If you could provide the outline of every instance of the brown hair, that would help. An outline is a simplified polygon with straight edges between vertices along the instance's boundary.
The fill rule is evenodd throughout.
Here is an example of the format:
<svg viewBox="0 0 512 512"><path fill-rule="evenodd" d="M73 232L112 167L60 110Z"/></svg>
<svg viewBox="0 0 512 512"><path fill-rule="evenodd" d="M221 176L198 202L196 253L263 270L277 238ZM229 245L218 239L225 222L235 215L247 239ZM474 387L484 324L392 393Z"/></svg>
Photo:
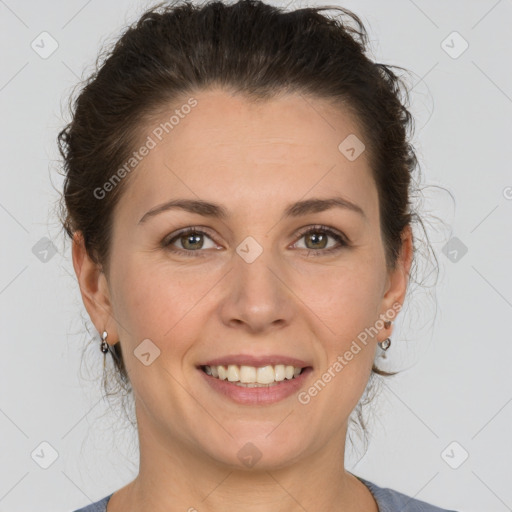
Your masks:
<svg viewBox="0 0 512 512"><path fill-rule="evenodd" d="M401 249L403 229L415 220L422 221L412 209L410 198L412 173L417 166L415 152L409 140L413 130L413 118L407 109L408 93L401 79L391 70L391 66L373 62L366 55L368 41L366 31L359 17L342 7L310 7L288 12L257 0L242 0L228 5L215 1L197 7L188 1L158 4L145 12L117 41L113 47L98 57L95 72L87 79L72 106L72 120L58 135L59 149L64 161L65 180L61 208L62 226L71 238L76 231L81 233L88 253L95 262L108 269L113 210L122 193L127 177L101 200L92 192L104 184L131 154L145 122L178 98L212 86L220 86L255 100L263 100L284 92L297 92L347 107L358 122L370 157L371 167L378 190L381 226L388 268L394 268ZM119 342L114 347L115 365L125 384L129 384ZM373 364L372 372L386 377L397 373L380 370ZM327 17L321 13L325 10L337 10L340 17ZM364 423L358 410L358 417L364 429Z"/></svg>

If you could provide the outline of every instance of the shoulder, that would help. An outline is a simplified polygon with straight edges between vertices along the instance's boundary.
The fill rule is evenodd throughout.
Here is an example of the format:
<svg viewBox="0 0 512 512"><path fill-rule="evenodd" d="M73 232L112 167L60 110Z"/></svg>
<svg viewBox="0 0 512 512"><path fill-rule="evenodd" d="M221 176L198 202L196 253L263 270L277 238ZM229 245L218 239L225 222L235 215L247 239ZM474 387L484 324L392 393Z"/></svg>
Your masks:
<svg viewBox="0 0 512 512"><path fill-rule="evenodd" d="M75 512L106 512L107 503L113 494L113 493L105 497L100 500L90 504L84 507L74 511Z"/></svg>
<svg viewBox="0 0 512 512"><path fill-rule="evenodd" d="M456 512L456 511L440 508L432 504L411 497L392 489L381 487L374 483L354 475L364 484L367 486L377 502L379 508L379 512Z"/></svg>

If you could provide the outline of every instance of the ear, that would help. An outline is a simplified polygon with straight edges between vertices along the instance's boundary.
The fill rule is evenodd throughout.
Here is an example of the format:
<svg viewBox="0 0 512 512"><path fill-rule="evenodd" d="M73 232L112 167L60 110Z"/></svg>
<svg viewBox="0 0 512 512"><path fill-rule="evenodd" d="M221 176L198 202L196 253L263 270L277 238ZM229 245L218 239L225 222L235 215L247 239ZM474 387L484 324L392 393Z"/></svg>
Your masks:
<svg viewBox="0 0 512 512"><path fill-rule="evenodd" d="M382 302L381 318L384 320L389 317L389 320L394 320L401 309L405 298L409 281L409 275L413 257L413 237L411 225L407 225L402 232L402 247L396 263L395 269L388 272L385 291ZM392 329L392 325L391 327L382 329L381 333L378 337L378 341L382 341L391 335Z"/></svg>
<svg viewBox="0 0 512 512"><path fill-rule="evenodd" d="M118 341L116 325L113 317L108 284L106 277L100 265L92 261L86 250L83 238L82 233L78 231L73 235L72 250L72 255L73 265L78 281L83 302L88 313L100 336L106 330L108 334L108 342L112 345Z"/></svg>

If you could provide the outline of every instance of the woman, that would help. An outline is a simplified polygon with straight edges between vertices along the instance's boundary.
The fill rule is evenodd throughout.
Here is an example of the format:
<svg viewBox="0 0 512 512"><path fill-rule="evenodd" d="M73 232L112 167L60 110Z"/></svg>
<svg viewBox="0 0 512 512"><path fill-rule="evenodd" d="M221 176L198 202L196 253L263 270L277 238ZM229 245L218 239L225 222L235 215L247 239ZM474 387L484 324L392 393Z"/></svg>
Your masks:
<svg viewBox="0 0 512 512"><path fill-rule="evenodd" d="M399 98L400 80L388 68L365 57L366 33L358 17L340 8L345 20L324 17L319 7L286 12L258 1L243 0L228 6L216 1L199 7L186 3L151 8L123 35L75 101L72 121L58 136L66 171L63 226L72 240L72 258L85 307L98 332L98 347L112 356L118 372L134 391L140 449L139 474L131 483L80 511L283 511L362 512L419 510L435 512L444 510L352 474L343 468L349 418L375 375L390 375L374 366L375 357L390 348L392 323L404 303L414 252L409 199L411 176L417 162L406 133L412 118Z"/></svg>

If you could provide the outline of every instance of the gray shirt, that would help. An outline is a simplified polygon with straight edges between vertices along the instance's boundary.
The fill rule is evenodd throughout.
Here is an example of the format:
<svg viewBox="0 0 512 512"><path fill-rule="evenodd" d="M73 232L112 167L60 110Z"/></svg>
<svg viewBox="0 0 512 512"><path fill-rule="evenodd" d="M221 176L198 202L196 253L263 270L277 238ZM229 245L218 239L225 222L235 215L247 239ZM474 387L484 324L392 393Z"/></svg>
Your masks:
<svg viewBox="0 0 512 512"><path fill-rule="evenodd" d="M392 489L380 487L373 483L355 475L353 475L368 487L378 505L379 512L456 512L456 511L440 508L431 504L413 498ZM106 512L107 504L113 493L98 501L73 512Z"/></svg>

